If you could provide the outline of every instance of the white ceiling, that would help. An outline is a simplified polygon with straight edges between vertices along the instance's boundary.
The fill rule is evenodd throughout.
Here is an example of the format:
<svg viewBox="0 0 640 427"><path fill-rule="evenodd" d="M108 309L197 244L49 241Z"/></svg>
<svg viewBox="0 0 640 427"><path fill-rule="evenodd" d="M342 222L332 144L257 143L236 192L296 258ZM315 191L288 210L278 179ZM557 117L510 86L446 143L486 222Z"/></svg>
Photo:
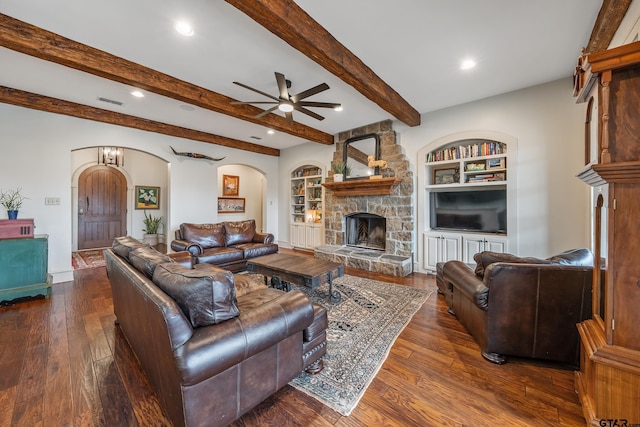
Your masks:
<svg viewBox="0 0 640 427"><path fill-rule="evenodd" d="M563 78L571 85L570 77L581 49L587 43L602 0L368 0L297 0L298 4L421 113L427 112ZM319 108L311 109L327 118L323 122L294 111L294 120L331 134L393 117L336 77L222 0L55 0L0 0L0 12L74 40L239 100L269 100L232 83L237 81L277 96L274 70L282 73L293 82L290 92L294 94L323 82L332 88L307 99L312 101L341 102L345 108L342 112ZM186 111L180 102L150 93L140 100L128 94L133 88L0 47L0 85L6 86L280 149L303 143L302 139L278 132L267 136L266 128L196 107L194 111ZM190 20L195 29L195 36L187 38L178 34L173 27L178 19ZM460 62L469 56L479 63L474 70L460 71ZM121 107L97 101L98 96L125 102Z"/></svg>

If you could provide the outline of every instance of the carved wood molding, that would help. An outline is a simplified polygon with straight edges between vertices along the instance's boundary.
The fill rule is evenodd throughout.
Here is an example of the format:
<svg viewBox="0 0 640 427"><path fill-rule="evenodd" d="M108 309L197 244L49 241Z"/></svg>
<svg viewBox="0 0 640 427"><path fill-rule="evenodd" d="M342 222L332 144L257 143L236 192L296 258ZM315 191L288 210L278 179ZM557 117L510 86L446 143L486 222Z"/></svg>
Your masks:
<svg viewBox="0 0 640 427"><path fill-rule="evenodd" d="M392 193L393 187L401 181L401 179L392 177L393 178L350 180L342 182L326 182L321 185L334 192L334 195L339 197L350 196L365 196L388 195Z"/></svg>
<svg viewBox="0 0 640 427"><path fill-rule="evenodd" d="M225 137L145 119L62 100L7 87L0 85L0 102L38 110L116 125L199 141L272 156L280 156L280 150Z"/></svg>
<svg viewBox="0 0 640 427"><path fill-rule="evenodd" d="M311 141L333 146L333 135L295 122L291 123L281 116L269 114L260 118L254 117L264 110L248 105L230 105L235 99L186 82L103 51L74 41L0 13L0 45L18 52L56 63L107 79L139 88L193 105L277 130Z"/></svg>
<svg viewBox="0 0 640 427"><path fill-rule="evenodd" d="M420 126L420 114L403 98L392 88L371 70L367 65L337 40L323 27L309 15L292 0L225 0L271 32L345 82L353 87L369 99L401 121L410 126Z"/></svg>
<svg viewBox="0 0 640 427"><path fill-rule="evenodd" d="M588 165L577 175L579 179L591 186L599 186L608 183L640 183L640 161L632 161L630 162L621 162L603 163Z"/></svg>

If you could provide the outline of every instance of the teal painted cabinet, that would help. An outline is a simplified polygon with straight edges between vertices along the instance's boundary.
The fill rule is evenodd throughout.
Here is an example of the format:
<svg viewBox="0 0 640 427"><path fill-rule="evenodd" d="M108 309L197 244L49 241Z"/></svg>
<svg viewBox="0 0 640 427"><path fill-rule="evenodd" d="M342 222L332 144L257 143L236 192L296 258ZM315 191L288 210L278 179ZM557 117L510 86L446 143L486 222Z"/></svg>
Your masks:
<svg viewBox="0 0 640 427"><path fill-rule="evenodd" d="M47 271L48 265L48 235L38 235L32 238L4 239L0 241L0 301L8 301L18 298L42 295L46 297L50 296L51 278Z"/></svg>

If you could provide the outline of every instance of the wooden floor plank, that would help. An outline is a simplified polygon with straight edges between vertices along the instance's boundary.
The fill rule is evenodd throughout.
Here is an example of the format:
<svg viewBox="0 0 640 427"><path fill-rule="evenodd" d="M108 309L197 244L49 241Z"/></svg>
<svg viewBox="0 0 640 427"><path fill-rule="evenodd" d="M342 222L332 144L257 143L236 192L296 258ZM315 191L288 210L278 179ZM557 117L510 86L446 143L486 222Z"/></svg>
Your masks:
<svg viewBox="0 0 640 427"><path fill-rule="evenodd" d="M61 353L54 356L49 357L47 363L47 377L44 395L44 415L43 413L44 426L67 426L72 425L73 420L72 399L60 399L59 396L71 396L71 378L68 354Z"/></svg>
<svg viewBox="0 0 640 427"><path fill-rule="evenodd" d="M511 359L501 367L482 359L477 345L454 316L450 315L442 297L434 293L417 313L395 342L385 363L350 416L342 416L308 395L287 385L233 424L237 426L325 426L358 427L376 425L401 426L492 426L585 425L581 407L574 389L574 371L565 367L523 359ZM75 281L54 285L50 298L0 308L0 336L11 336L10 343L0 341L0 427L19 425L40 426L75 425L79 426L136 425L170 426L140 366L120 330L114 325L113 306L108 279L103 268L76 270ZM347 268L345 273L422 289L435 290L434 276L419 274L398 278Z"/></svg>

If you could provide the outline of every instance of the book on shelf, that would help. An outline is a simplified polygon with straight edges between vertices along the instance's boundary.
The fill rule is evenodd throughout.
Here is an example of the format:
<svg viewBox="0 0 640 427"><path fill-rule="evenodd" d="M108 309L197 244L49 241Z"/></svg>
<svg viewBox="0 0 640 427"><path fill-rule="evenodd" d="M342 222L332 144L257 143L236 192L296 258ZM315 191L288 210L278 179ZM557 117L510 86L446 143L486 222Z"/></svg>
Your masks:
<svg viewBox="0 0 640 427"><path fill-rule="evenodd" d="M426 160L428 162L434 162L469 158L503 154L506 154L506 145L502 143L486 141L488 142L484 142L464 145L464 144L437 150L428 153Z"/></svg>

